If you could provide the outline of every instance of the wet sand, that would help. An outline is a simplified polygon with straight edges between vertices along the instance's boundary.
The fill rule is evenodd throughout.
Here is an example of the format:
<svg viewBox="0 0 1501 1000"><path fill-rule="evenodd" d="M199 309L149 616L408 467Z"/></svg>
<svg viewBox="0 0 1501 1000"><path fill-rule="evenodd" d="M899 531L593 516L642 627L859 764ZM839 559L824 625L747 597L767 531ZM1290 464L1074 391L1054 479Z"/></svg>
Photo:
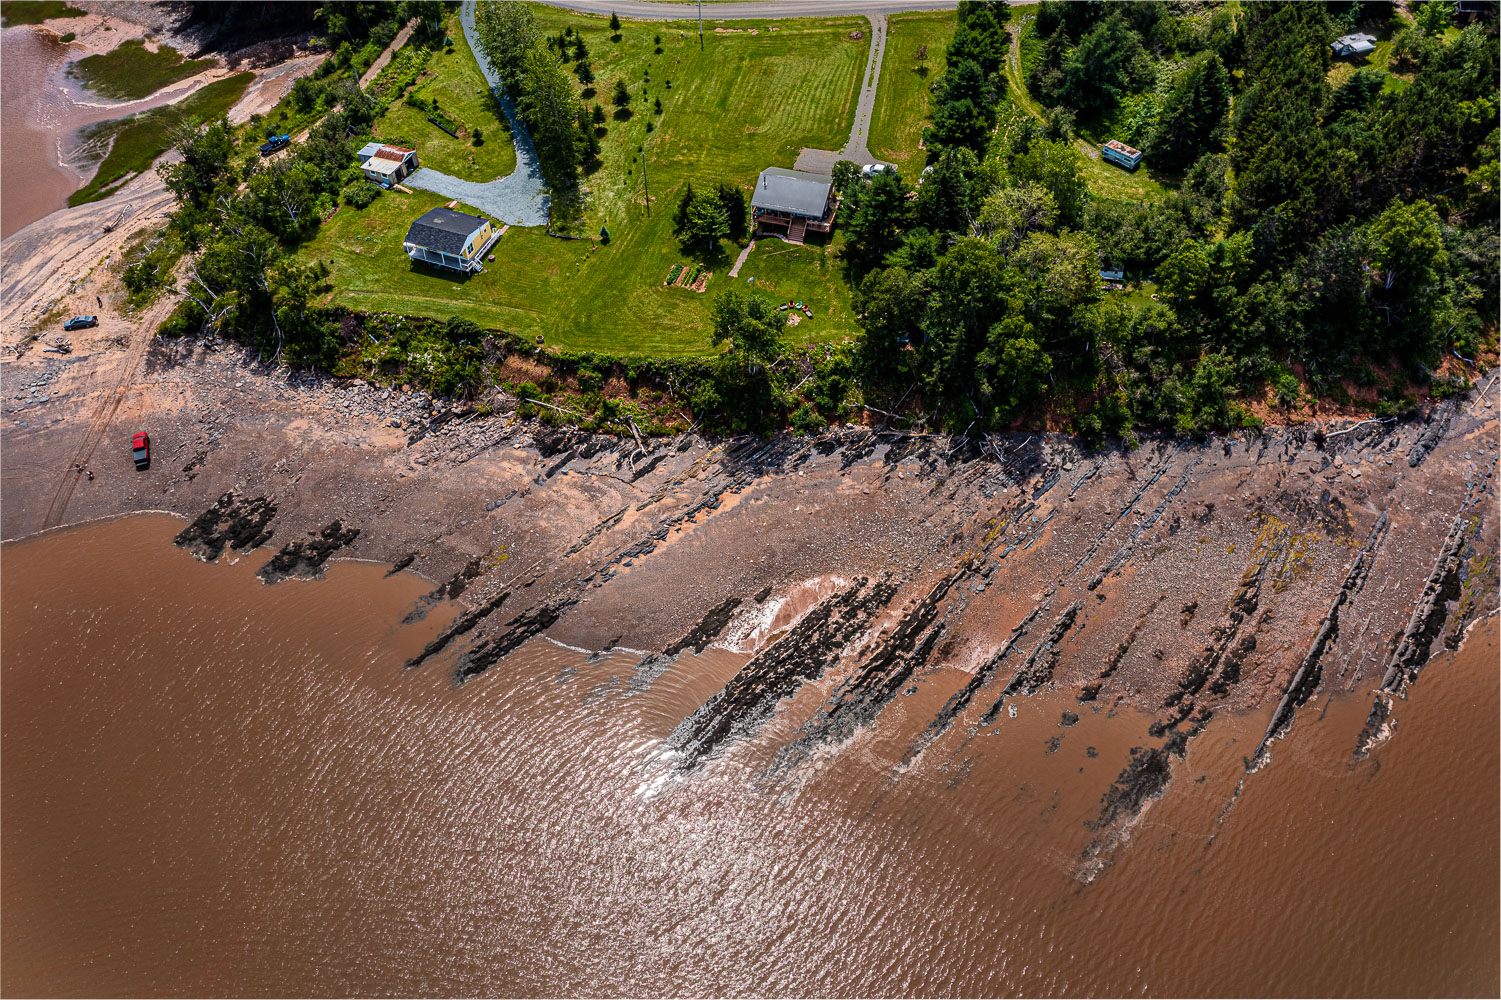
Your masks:
<svg viewBox="0 0 1501 1000"><path fill-rule="evenodd" d="M3 991L31 995L856 994L1495 995L1498 983L1498 708L1494 617L1457 654L1441 653L1397 704L1395 735L1363 759L1352 754L1378 679L1318 697L1260 770L1247 775L1244 759L1268 726L1273 706L1219 713L1174 764L1172 785L1129 824L1111 867L1087 881L1079 860L1096 838L1101 798L1155 719L1128 704L1084 703L1062 686L1021 697L984 728L969 714L904 769L905 751L968 673L945 665L927 672L860 735L785 770L774 764L839 686L831 675L807 683L754 733L686 772L671 751L673 729L746 666L748 655L714 646L681 655L644 688L630 689L639 656L622 650L597 658L536 638L469 683L453 686L449 653L408 671L402 664L449 623L459 605L440 601L423 620L401 624L433 582L368 563L328 562L324 580L261 584L262 551L207 565L170 543L184 521L147 514L53 533L4 548L3 775ZM796 601L816 607L817 587Z"/></svg>

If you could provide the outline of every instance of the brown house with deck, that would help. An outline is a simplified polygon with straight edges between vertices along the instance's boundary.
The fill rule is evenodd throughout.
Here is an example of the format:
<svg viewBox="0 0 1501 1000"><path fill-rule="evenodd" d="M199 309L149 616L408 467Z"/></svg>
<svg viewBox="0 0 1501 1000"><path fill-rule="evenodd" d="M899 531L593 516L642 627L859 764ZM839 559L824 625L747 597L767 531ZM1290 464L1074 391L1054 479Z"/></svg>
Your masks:
<svg viewBox="0 0 1501 1000"><path fill-rule="evenodd" d="M761 172L751 201L753 228L759 231L764 228L776 235L779 228L789 243L802 243L807 231L826 234L831 231L838 203L830 177L796 170L772 167Z"/></svg>

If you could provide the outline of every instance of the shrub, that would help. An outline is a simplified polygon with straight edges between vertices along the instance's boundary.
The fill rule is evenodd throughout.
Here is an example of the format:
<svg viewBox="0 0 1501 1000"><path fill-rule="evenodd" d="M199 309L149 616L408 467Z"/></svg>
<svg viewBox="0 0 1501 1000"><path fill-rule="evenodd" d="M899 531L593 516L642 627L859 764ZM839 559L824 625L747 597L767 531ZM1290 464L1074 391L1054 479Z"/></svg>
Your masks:
<svg viewBox="0 0 1501 1000"><path fill-rule="evenodd" d="M60 37L60 43L67 44L73 42L76 38L76 32L67 32Z"/></svg>
<svg viewBox="0 0 1501 1000"><path fill-rule="evenodd" d="M791 424L796 434L816 433L826 427L826 422L811 403L805 402L791 415Z"/></svg>
<svg viewBox="0 0 1501 1000"><path fill-rule="evenodd" d="M576 377L580 390L586 393L592 393L598 391L603 382L602 374L593 368L585 366L578 369Z"/></svg>
<svg viewBox="0 0 1501 1000"><path fill-rule="evenodd" d="M368 180L362 180L344 189L343 200L345 204L357 209L363 209L369 206L381 193L381 187Z"/></svg>
<svg viewBox="0 0 1501 1000"><path fill-rule="evenodd" d="M1277 377L1274 383L1274 391L1279 405L1290 408L1298 404L1300 399L1300 388L1297 378L1290 373L1283 373Z"/></svg>

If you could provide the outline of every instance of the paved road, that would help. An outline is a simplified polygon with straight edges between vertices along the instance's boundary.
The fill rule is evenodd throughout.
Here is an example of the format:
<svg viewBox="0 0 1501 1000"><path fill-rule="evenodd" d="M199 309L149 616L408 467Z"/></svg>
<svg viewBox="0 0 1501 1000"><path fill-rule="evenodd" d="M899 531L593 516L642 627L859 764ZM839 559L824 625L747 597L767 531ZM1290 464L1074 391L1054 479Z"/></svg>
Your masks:
<svg viewBox="0 0 1501 1000"><path fill-rule="evenodd" d="M549 196L542 175L533 142L509 95L505 94L500 78L491 65L477 36L474 25L475 0L466 0L460 12L464 33L478 65L492 89L510 125L516 151L517 166L513 172L499 179L487 182L468 181L428 168L420 168L403 181L408 186L431 191L463 202L507 224L521 226L545 226L548 221Z"/></svg>
<svg viewBox="0 0 1501 1000"><path fill-rule="evenodd" d="M864 16L910 11L954 9L958 0L742 0L742 2L719 2L710 4L703 9L704 21L805 17ZM697 3L659 2L652 0L544 0L551 5L584 12L608 15L614 13L626 18L649 20L698 19Z"/></svg>

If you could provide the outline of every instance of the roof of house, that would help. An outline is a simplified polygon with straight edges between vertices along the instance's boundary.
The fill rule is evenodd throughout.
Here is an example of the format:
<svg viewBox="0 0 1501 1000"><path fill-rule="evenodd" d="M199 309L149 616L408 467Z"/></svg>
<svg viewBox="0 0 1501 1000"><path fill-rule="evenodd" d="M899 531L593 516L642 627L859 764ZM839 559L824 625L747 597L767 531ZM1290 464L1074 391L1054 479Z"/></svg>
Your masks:
<svg viewBox="0 0 1501 1000"><path fill-rule="evenodd" d="M363 169L367 171L382 174L392 174L398 171L402 166L404 161L401 159L386 157L377 154L364 162Z"/></svg>
<svg viewBox="0 0 1501 1000"><path fill-rule="evenodd" d="M485 219L440 207L433 209L412 223L405 241L431 250L456 255L460 254L471 235L486 223Z"/></svg>
<svg viewBox="0 0 1501 1000"><path fill-rule="evenodd" d="M1374 36L1362 33L1353 33L1337 39L1330 45L1337 50L1347 50L1362 53L1372 51L1376 40Z"/></svg>
<svg viewBox="0 0 1501 1000"><path fill-rule="evenodd" d="M789 169L772 167L761 171L751 202L753 208L785 212L821 219L826 208L832 182L830 177Z"/></svg>
<svg viewBox="0 0 1501 1000"><path fill-rule="evenodd" d="M362 163L370 159L378 156L384 159L392 159L403 160L415 151L413 150L373 141L362 146L356 155Z"/></svg>
<svg viewBox="0 0 1501 1000"><path fill-rule="evenodd" d="M1111 139L1104 144L1104 148L1129 157L1138 157L1142 155L1140 151L1117 140Z"/></svg>

